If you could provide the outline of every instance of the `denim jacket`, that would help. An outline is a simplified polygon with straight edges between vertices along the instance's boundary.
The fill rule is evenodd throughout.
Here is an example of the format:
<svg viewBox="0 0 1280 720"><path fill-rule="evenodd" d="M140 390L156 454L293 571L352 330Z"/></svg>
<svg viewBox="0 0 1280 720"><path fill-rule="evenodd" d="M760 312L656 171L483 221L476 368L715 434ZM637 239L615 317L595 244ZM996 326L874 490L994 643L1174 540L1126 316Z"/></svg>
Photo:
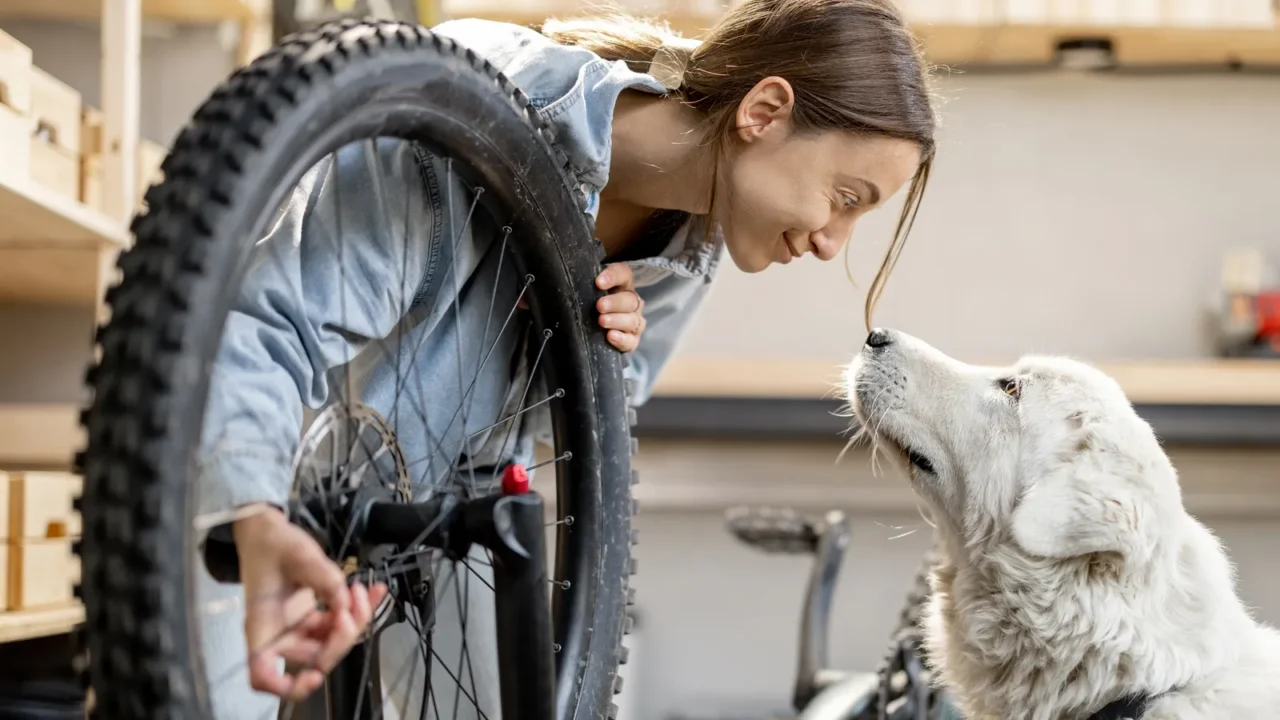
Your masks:
<svg viewBox="0 0 1280 720"><path fill-rule="evenodd" d="M489 426L542 398L545 388L527 387L531 371L520 344L542 340L524 337L517 327L500 327L502 311L489 323L489 307L513 308L524 281L512 269L503 231L478 215L466 221L471 198L447 162L403 140L381 139L345 147L306 173L264 238L256 243L238 301L234 302L213 369L200 458L199 512L214 513L259 500L284 505L297 470L292 465L300 434L313 410L351 394L380 413L394 429L415 494L441 479L459 455L468 480L477 475L490 483L507 462L530 463L534 442L548 438L546 409L522 414L496 429ZM609 172L612 115L616 100L624 89L664 93L656 79L580 48L560 46L529 28L475 19L449 21L434 29L488 59L529 96L569 159L582 209L594 219ZM659 256L630 261L648 325L626 371L638 387L632 402L643 404L694 312L705 297L724 248L718 231L707 241L705 217L693 216L674 232ZM491 343L493 363L482 360ZM471 386L472 368L483 368ZM460 418L454 411L468 398Z"/></svg>

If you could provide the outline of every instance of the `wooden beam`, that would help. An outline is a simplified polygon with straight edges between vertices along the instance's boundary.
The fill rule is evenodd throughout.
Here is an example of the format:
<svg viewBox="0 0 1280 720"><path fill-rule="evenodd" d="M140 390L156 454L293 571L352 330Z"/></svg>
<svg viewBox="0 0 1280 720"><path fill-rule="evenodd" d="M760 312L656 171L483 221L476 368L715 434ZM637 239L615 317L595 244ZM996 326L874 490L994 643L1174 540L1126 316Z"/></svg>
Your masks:
<svg viewBox="0 0 1280 720"><path fill-rule="evenodd" d="M1119 382L1132 402L1164 404L1249 405L1280 406L1280 361L1222 359L1218 360L1149 360L1129 362L1101 362L1095 364ZM850 359L752 359L700 356L678 356L672 360L655 385L654 395L668 397L733 397L819 399L836 397L843 367ZM1005 365L1009 358L986 364Z"/></svg>

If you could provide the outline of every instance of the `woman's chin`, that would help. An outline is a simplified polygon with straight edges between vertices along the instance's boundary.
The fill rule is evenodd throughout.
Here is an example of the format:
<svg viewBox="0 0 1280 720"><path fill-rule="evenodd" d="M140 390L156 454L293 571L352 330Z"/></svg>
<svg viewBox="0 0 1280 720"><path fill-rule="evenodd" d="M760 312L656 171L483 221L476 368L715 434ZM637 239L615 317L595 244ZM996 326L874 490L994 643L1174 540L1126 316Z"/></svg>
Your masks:
<svg viewBox="0 0 1280 720"><path fill-rule="evenodd" d="M762 253L749 252L743 253L736 251L733 245L729 244L727 248L729 254L736 267L741 271L748 274L754 274L765 270L780 260L775 257L771 257Z"/></svg>

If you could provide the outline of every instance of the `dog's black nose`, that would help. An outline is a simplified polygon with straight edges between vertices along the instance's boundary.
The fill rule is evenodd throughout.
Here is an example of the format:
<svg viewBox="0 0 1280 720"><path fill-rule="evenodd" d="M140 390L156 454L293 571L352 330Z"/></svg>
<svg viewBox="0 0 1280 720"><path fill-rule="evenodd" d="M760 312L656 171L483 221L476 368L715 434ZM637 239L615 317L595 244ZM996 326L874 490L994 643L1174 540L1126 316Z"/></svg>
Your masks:
<svg viewBox="0 0 1280 720"><path fill-rule="evenodd" d="M882 348L892 343L892 335L890 331L880 328L875 328L868 335L866 341L866 345L872 348Z"/></svg>

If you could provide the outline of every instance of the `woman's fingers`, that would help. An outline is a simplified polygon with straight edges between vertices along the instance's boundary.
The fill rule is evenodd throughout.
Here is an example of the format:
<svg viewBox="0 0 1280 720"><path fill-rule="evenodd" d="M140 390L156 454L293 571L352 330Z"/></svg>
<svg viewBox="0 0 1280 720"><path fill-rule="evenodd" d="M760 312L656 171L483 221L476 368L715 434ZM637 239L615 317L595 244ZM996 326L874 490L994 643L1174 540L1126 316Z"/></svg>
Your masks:
<svg viewBox="0 0 1280 720"><path fill-rule="evenodd" d="M624 263L616 263L607 266L597 277L596 284L602 290L608 290L616 288L629 289L633 288L633 274L631 268Z"/></svg>
<svg viewBox="0 0 1280 720"><path fill-rule="evenodd" d="M638 347L639 341L639 336L614 330L610 330L606 336L611 345L623 352L632 352Z"/></svg>
<svg viewBox="0 0 1280 720"><path fill-rule="evenodd" d="M607 330L617 330L624 333L636 335L640 335L643 331L645 324L643 316L638 313L612 313L600 316L600 325Z"/></svg>
<svg viewBox="0 0 1280 720"><path fill-rule="evenodd" d="M603 296L597 302L597 310L601 313L636 313L643 310L643 301L637 293L630 291L624 291Z"/></svg>

